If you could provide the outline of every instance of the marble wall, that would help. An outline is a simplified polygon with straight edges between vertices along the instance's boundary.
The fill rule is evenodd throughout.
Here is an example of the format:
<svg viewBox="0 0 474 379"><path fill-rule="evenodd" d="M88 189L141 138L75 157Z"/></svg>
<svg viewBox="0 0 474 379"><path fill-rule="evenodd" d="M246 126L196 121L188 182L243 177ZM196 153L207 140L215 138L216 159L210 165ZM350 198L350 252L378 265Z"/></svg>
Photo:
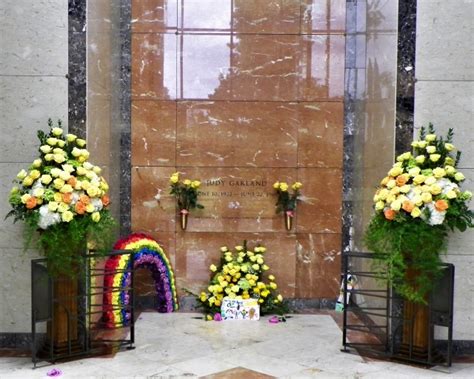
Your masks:
<svg viewBox="0 0 474 379"><path fill-rule="evenodd" d="M132 159L132 230L149 232L161 242L172 258L177 276L179 289L201 290L209 278L209 265L218 261L220 245L238 245L245 239L252 243L260 242L268 247L267 259L279 281L284 297L335 299L338 292L340 276L343 126L345 0L262 0L254 1L234 0L134 0L132 4L132 125L131 129ZM192 212L187 231L183 232L178 226L174 199L169 194L169 175L178 170L183 177L199 179L203 182L201 200L206 209ZM283 217L275 213L272 183L277 180L302 181L304 198L299 206L293 230L287 234L284 228Z"/></svg>
<svg viewBox="0 0 474 379"><path fill-rule="evenodd" d="M0 276L2 280L0 286L0 346L16 342L7 340L14 334L29 331L31 323L30 302L30 260L38 255L33 251L23 252L22 224L12 224L12 219L4 220L4 216L9 211L8 198L12 180L20 169L27 167L37 156L36 130L48 130L47 122L48 118L67 120L68 108L68 81L66 77L68 70L68 2L64 0L1 0L0 5L0 125L2 133L0 155Z"/></svg>
<svg viewBox="0 0 474 379"><path fill-rule="evenodd" d="M474 134L472 130L474 123L473 111L474 93L474 26L472 22L474 11L474 2L465 0L453 0L448 3L437 0L418 0L417 37L416 59L417 79L415 90L415 127L419 128L431 121L440 133L444 133L452 126L455 131L454 143L463 153L459 168L468 177L463 187L472 191L474 187ZM457 232L449 236L448 254L444 260L455 265L454 340L471 340L471 349L474 338L473 324L474 320L474 284L472 273L474 269L474 253L472 247L474 243L474 231L470 230L462 234Z"/></svg>

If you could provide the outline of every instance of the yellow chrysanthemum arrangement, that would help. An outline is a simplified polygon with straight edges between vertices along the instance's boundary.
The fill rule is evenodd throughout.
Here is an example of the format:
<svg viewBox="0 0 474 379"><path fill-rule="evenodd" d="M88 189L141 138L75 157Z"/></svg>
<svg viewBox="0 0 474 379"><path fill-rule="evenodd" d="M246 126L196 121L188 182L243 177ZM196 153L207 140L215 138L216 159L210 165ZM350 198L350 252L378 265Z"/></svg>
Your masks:
<svg viewBox="0 0 474 379"><path fill-rule="evenodd" d="M7 216L14 217L14 221L23 220L26 224L26 247L30 246L34 234L38 231L37 246L48 259L50 269L57 272L69 272L80 263L82 257L80 253L84 252L88 241L94 243L96 247L105 249L112 245L114 221L107 209L110 202L108 195L109 186L101 175L101 169L88 161L90 154L86 148L86 141L73 134L64 134L60 120L55 128L50 119L48 123L50 130L49 134L38 130L38 137L40 141L39 158L34 160L27 170L22 169L14 181L15 185L11 191L9 201L12 209Z"/></svg>
<svg viewBox="0 0 474 379"><path fill-rule="evenodd" d="M454 156L456 148L452 143L454 133L451 128L445 138L436 135L434 128L430 123L427 134L425 128L421 128L420 139L412 142L413 152L405 152L397 157L397 161L382 180L373 198L375 211L375 215L371 221L365 235L365 241L368 248L377 254L377 264L381 274L386 275L396 292L409 300L422 303L426 302L426 295L432 288L434 281L439 274L442 261L440 255L445 249L445 244L448 231L457 229L462 232L473 225L472 220L474 215L467 205L472 196L471 192L461 190L460 185L466 178L456 167L462 154L458 151Z"/></svg>
<svg viewBox="0 0 474 379"><path fill-rule="evenodd" d="M209 268L211 272L211 279L207 291L203 291L198 297L198 300L205 311L209 319L213 315L220 312L220 307L224 298L243 300L244 299L257 299L261 309L261 314L276 313L282 314L288 310L282 296L277 290L278 286L274 275L268 275L269 267L265 262L264 256L267 249L263 246L257 246L252 250L248 249L245 240L242 246L235 246L235 251L230 250L226 245L220 248L222 255L219 267L213 264Z"/></svg>

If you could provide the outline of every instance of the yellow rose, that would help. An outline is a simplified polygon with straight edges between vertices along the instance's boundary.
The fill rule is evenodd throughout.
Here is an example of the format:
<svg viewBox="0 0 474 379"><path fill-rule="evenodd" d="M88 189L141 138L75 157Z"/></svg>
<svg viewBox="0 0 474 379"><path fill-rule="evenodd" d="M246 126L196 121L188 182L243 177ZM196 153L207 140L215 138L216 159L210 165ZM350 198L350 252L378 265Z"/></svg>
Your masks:
<svg viewBox="0 0 474 379"><path fill-rule="evenodd" d="M412 156L410 152L407 152L402 154L397 157L397 161L400 162L407 160L409 160Z"/></svg>
<svg viewBox="0 0 474 379"><path fill-rule="evenodd" d="M400 200L396 200L394 201L390 204L390 208L395 211L399 211L402 205L402 202Z"/></svg>
<svg viewBox="0 0 474 379"><path fill-rule="evenodd" d="M53 146L57 144L58 140L57 138L51 137L49 138L47 138L46 142L48 143L46 144Z"/></svg>
<svg viewBox="0 0 474 379"><path fill-rule="evenodd" d="M385 200L389 194L389 191L386 189L382 189L379 193L378 196L380 201L381 200Z"/></svg>
<svg viewBox="0 0 474 379"><path fill-rule="evenodd" d="M32 177L28 176L24 178L22 182L23 186L28 187L32 185L34 181L34 179Z"/></svg>
<svg viewBox="0 0 474 379"><path fill-rule="evenodd" d="M68 142L73 142L77 137L76 135L72 134L68 134L67 133L66 138Z"/></svg>
<svg viewBox="0 0 474 379"><path fill-rule="evenodd" d="M213 273L214 272L217 270L217 267L213 264L210 265L210 269Z"/></svg>
<svg viewBox="0 0 474 379"><path fill-rule="evenodd" d="M25 194L21 196L21 201L23 204L27 204L26 203L32 196L28 194Z"/></svg>
<svg viewBox="0 0 474 379"><path fill-rule="evenodd" d="M269 270L269 266L265 264L263 266L262 264L262 269L265 271Z"/></svg>
<svg viewBox="0 0 474 379"><path fill-rule="evenodd" d="M449 143L445 143L445 148L447 151L451 151L455 149L455 146L453 144Z"/></svg>
<svg viewBox="0 0 474 379"><path fill-rule="evenodd" d="M411 216L414 218L416 218L420 216L421 215L421 211L418 207L414 207L411 213Z"/></svg>
<svg viewBox="0 0 474 379"><path fill-rule="evenodd" d="M61 178L56 178L53 182L54 188L58 190L59 190L63 187L65 183L64 180L60 179Z"/></svg>
<svg viewBox="0 0 474 379"><path fill-rule="evenodd" d="M280 183L279 187L280 191L285 192L288 190L288 184L284 182Z"/></svg>
<svg viewBox="0 0 474 379"><path fill-rule="evenodd" d="M274 189L279 189L279 187L280 183L278 181L274 183L273 186Z"/></svg>
<svg viewBox="0 0 474 379"><path fill-rule="evenodd" d="M237 293L240 289L241 288L237 285L233 285L235 286L232 286L231 290L233 291L231 292Z"/></svg>
<svg viewBox="0 0 474 379"><path fill-rule="evenodd" d="M431 154L430 156L430 160L433 162L437 162L440 159L441 155L439 154Z"/></svg>
<svg viewBox="0 0 474 379"><path fill-rule="evenodd" d="M277 298L281 303L283 300L283 298L281 294L280 293L277 297Z"/></svg>
<svg viewBox="0 0 474 379"><path fill-rule="evenodd" d="M235 246L235 250L240 251L244 250L243 249L243 247L239 245L237 246Z"/></svg>
<svg viewBox="0 0 474 379"><path fill-rule="evenodd" d="M408 172L410 176L415 177L420 174L421 169L418 167L413 167L415 168L411 168Z"/></svg>
<svg viewBox="0 0 474 379"><path fill-rule="evenodd" d="M88 150L84 149L82 149L81 152L81 156L85 158L86 161L89 158L90 154L90 152Z"/></svg>
<svg viewBox="0 0 474 379"><path fill-rule="evenodd" d="M425 184L429 186L430 186L436 183L436 178L432 176L431 176L427 178L426 177Z"/></svg>
<svg viewBox="0 0 474 379"><path fill-rule="evenodd" d="M63 129L58 127L55 127L51 129L52 134L56 136L61 136L63 133Z"/></svg>
<svg viewBox="0 0 474 379"><path fill-rule="evenodd" d="M410 191L411 187L410 185L406 184L407 185L402 185L404 186L400 187L400 192L404 193L408 193Z"/></svg>
<svg viewBox="0 0 474 379"><path fill-rule="evenodd" d="M66 162L66 159L64 155L60 154L54 154L54 161L60 164L64 162L65 160Z"/></svg>
<svg viewBox="0 0 474 379"><path fill-rule="evenodd" d="M255 263L255 264L252 265L252 269L256 271L260 269L260 265L259 265Z"/></svg>
<svg viewBox="0 0 474 379"><path fill-rule="evenodd" d="M270 281L274 281L275 280L275 276L273 275L269 275L268 278Z"/></svg>
<svg viewBox="0 0 474 379"><path fill-rule="evenodd" d="M436 152L436 147L434 146L428 146L426 149L427 153L432 154Z"/></svg>
<svg viewBox="0 0 474 379"><path fill-rule="evenodd" d="M53 196L54 200L54 201L58 202L58 203L62 201L62 194L58 192L55 192Z"/></svg>
<svg viewBox="0 0 474 379"><path fill-rule="evenodd" d="M393 187L390 192L390 194L395 195L399 194L400 192L400 187L396 186L397 187Z"/></svg>
<svg viewBox="0 0 474 379"><path fill-rule="evenodd" d="M86 207L86 211L87 213L91 213L95 211L95 208L93 204L89 203Z"/></svg>
<svg viewBox="0 0 474 379"><path fill-rule="evenodd" d="M35 168L39 168L41 166L42 162L42 160L40 159L35 159L32 164L33 167Z"/></svg>
<svg viewBox="0 0 474 379"><path fill-rule="evenodd" d="M426 134L425 140L429 142L432 142L436 140L436 134L428 134L427 136Z"/></svg>
<svg viewBox="0 0 474 379"><path fill-rule="evenodd" d="M460 172L458 172L454 175L454 179L459 182L465 180L465 176Z"/></svg>
<svg viewBox="0 0 474 379"><path fill-rule="evenodd" d="M71 152L72 156L76 157L76 158L80 157L82 153L81 154L81 150L76 147L74 147Z"/></svg>
<svg viewBox="0 0 474 379"><path fill-rule="evenodd" d="M170 182L173 184L176 184L179 180L179 179L178 175L173 174L170 178Z"/></svg>
<svg viewBox="0 0 474 379"><path fill-rule="evenodd" d="M95 186L91 185L86 191L89 196L92 197L97 197L99 194L99 189Z"/></svg>
<svg viewBox="0 0 474 379"><path fill-rule="evenodd" d="M273 289L276 289L277 288L277 284L273 282L270 282L269 286Z"/></svg>
<svg viewBox="0 0 474 379"><path fill-rule="evenodd" d="M455 199L457 197L457 193L453 190L451 190L447 192L446 195L448 198L449 199Z"/></svg>
<svg viewBox="0 0 474 379"><path fill-rule="evenodd" d="M375 205L375 209L378 211L382 210L382 208L383 210L385 206L385 202L383 201L378 201Z"/></svg>
<svg viewBox="0 0 474 379"><path fill-rule="evenodd" d="M380 185L385 186L388 182L391 179L389 178L391 177L387 176L385 177L381 180Z"/></svg>
<svg viewBox="0 0 474 379"><path fill-rule="evenodd" d="M86 141L84 139L80 139L78 137L75 141L76 145L82 148L83 147L86 145Z"/></svg>
<svg viewBox="0 0 474 379"><path fill-rule="evenodd" d="M72 186L68 184L66 184L60 188L60 192L63 193L71 193L73 190Z"/></svg>
<svg viewBox="0 0 474 379"><path fill-rule="evenodd" d="M388 174L393 177L395 177L403 173L403 169L400 167L396 166L391 169Z"/></svg>
<svg viewBox="0 0 474 379"><path fill-rule="evenodd" d="M43 188L35 188L33 191L33 196L37 197L38 198L42 198L44 194L44 192L45 192Z"/></svg>
<svg viewBox="0 0 474 379"><path fill-rule="evenodd" d="M199 188L201 184L201 182L197 180L193 180L195 181L192 181L191 186L193 188Z"/></svg>
<svg viewBox="0 0 474 379"><path fill-rule="evenodd" d="M394 179L390 179L392 180L389 180L387 184L387 188L391 189L395 187L396 185L396 181Z"/></svg>
<svg viewBox="0 0 474 379"><path fill-rule="evenodd" d="M431 194L436 195L440 194L442 192L442 188L437 184L434 184L430 186L430 190Z"/></svg>
<svg viewBox="0 0 474 379"><path fill-rule="evenodd" d="M446 173L445 169L438 167L434 169L432 171L435 178L439 178L438 179L443 177L447 174Z"/></svg>
<svg viewBox="0 0 474 379"><path fill-rule="evenodd" d="M92 221L97 222L99 222L101 217L99 212L96 212L92 213L91 217Z"/></svg>
<svg viewBox="0 0 474 379"><path fill-rule="evenodd" d="M423 149L424 148L427 146L427 142L425 141L419 141L418 146L418 147Z"/></svg>
<svg viewBox="0 0 474 379"><path fill-rule="evenodd" d="M58 141L57 145L62 148L63 147L65 146L65 141L61 140L58 140Z"/></svg>
<svg viewBox="0 0 474 379"><path fill-rule="evenodd" d="M417 148L419 145L419 141L413 141L411 144L412 147Z"/></svg>
<svg viewBox="0 0 474 379"><path fill-rule="evenodd" d="M425 203L430 203L432 200L432 196L430 192L425 192L421 194L422 201Z"/></svg>
<svg viewBox="0 0 474 379"><path fill-rule="evenodd" d="M69 207L67 203L61 202L60 204L59 202L58 208L59 209L57 209L59 213L63 213L67 211L68 211Z"/></svg>
<svg viewBox="0 0 474 379"><path fill-rule="evenodd" d="M59 176L59 178L65 181L67 181L71 178L71 174L67 172L63 171L62 171Z"/></svg>
<svg viewBox="0 0 474 379"><path fill-rule="evenodd" d="M40 147L40 151L44 153L45 154L50 153L52 151L52 147L47 145L43 145Z"/></svg>
<svg viewBox="0 0 474 379"><path fill-rule="evenodd" d="M445 170L447 175L451 176L455 174L456 173L456 169L452 166L448 165L446 167L445 165Z"/></svg>
<svg viewBox="0 0 474 379"><path fill-rule="evenodd" d="M446 157L445 160L445 164L448 165L454 166L455 162L453 158L449 157Z"/></svg>
<svg viewBox="0 0 474 379"><path fill-rule="evenodd" d="M58 202L52 201L48 203L48 210L51 212L55 212L58 208L59 205Z"/></svg>
<svg viewBox="0 0 474 379"><path fill-rule="evenodd" d="M415 160L418 164L422 164L424 163L426 158L425 157L424 155L420 155L416 157Z"/></svg>
<svg viewBox="0 0 474 379"><path fill-rule="evenodd" d="M293 190L297 190L301 188L302 188L302 183L300 182L295 182L292 186L292 188Z"/></svg>
<svg viewBox="0 0 474 379"><path fill-rule="evenodd" d="M192 180L187 179L183 181L183 184L186 186L190 186L192 182L190 181Z"/></svg>

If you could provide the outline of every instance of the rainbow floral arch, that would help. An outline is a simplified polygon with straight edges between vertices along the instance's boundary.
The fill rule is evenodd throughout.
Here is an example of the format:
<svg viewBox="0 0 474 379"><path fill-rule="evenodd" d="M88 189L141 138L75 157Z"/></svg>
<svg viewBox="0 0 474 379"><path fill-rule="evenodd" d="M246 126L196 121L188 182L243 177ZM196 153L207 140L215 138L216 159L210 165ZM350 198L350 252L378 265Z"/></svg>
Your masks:
<svg viewBox="0 0 474 379"><path fill-rule="evenodd" d="M134 233L128 237L117 242L114 247L115 250L134 250L134 269L145 267L151 270L154 281L158 299L158 311L163 313L172 312L178 309L178 305L174 274L169 261L160 245L152 237L139 233ZM113 292L113 287L126 288L130 283L131 277L129 272L122 272L131 268L131 258L129 254L124 254L111 257L106 261L105 268L104 284L105 290L103 298L103 320L106 326L110 328L120 327L129 325L130 321L130 312L126 308L130 301L128 292L123 290Z"/></svg>

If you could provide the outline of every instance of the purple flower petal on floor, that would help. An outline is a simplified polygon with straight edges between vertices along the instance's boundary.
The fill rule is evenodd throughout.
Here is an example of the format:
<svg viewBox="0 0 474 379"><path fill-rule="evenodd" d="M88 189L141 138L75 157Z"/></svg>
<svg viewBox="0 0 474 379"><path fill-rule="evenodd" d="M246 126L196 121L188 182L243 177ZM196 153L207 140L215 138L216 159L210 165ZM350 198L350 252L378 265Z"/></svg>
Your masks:
<svg viewBox="0 0 474 379"><path fill-rule="evenodd" d="M268 321L271 323L279 323L279 320L277 316L272 316L274 317L271 317Z"/></svg>
<svg viewBox="0 0 474 379"><path fill-rule="evenodd" d="M222 321L222 317L220 313L216 313L214 316L214 321Z"/></svg>
<svg viewBox="0 0 474 379"><path fill-rule="evenodd" d="M50 377L58 377L62 375L62 371L59 369L54 368L54 369L51 370L47 372L47 376Z"/></svg>

